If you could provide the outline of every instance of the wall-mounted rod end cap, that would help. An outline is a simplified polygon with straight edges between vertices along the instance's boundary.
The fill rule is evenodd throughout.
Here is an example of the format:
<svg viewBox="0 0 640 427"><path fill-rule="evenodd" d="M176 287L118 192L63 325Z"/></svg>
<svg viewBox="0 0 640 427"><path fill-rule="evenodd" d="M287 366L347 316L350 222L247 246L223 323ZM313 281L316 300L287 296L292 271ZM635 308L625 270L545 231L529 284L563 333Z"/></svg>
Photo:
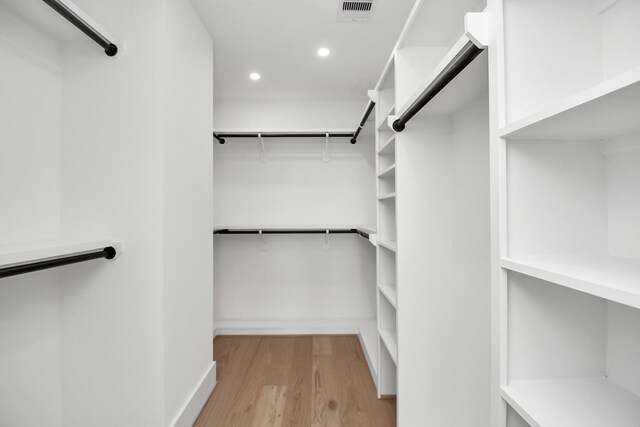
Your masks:
<svg viewBox="0 0 640 427"><path fill-rule="evenodd" d="M395 132L401 132L405 129L405 125L400 123L399 124L399 120L395 120L397 121L394 121L392 127Z"/></svg>
<svg viewBox="0 0 640 427"><path fill-rule="evenodd" d="M106 55L112 57L116 55L118 51L118 49L116 45L114 44L109 44L105 49L105 51Z"/></svg>
<svg viewBox="0 0 640 427"><path fill-rule="evenodd" d="M223 138L217 138L219 143L221 144L225 144L226 140Z"/></svg>
<svg viewBox="0 0 640 427"><path fill-rule="evenodd" d="M111 259L115 258L116 254L116 250L114 247L110 246L105 248L104 247L105 257L107 259Z"/></svg>
<svg viewBox="0 0 640 427"><path fill-rule="evenodd" d="M353 138L351 138L350 141L351 144L356 144L357 141L355 137Z"/></svg>

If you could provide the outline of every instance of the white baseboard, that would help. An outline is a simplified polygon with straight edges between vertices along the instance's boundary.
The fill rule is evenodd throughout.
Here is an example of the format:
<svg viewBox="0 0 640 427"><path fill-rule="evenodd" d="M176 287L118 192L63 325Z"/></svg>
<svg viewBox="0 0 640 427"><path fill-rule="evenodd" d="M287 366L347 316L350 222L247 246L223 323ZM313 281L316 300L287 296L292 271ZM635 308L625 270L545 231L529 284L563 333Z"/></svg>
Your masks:
<svg viewBox="0 0 640 427"><path fill-rule="evenodd" d="M355 319L351 318L343 319L328 319L240 319L219 319L215 320L215 335L319 335L342 334L358 334L359 327L362 323L364 319Z"/></svg>
<svg viewBox="0 0 640 427"><path fill-rule="evenodd" d="M371 330L371 326L363 325L358 331L358 337L369 369L374 383L377 390L378 386L377 364L378 362L377 358L378 348L378 339L377 328L375 325L375 321L374 322L373 331Z"/></svg>
<svg viewBox="0 0 640 427"><path fill-rule="evenodd" d="M216 363L214 360L205 373L202 378L189 397L170 426L175 427L192 427L200 412L204 406L216 385Z"/></svg>

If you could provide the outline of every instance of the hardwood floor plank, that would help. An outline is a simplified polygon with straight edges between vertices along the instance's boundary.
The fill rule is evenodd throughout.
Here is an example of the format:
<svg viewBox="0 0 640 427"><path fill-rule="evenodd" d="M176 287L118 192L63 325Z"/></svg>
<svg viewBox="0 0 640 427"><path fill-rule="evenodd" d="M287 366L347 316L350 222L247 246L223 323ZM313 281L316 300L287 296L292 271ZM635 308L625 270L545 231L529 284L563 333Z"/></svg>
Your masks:
<svg viewBox="0 0 640 427"><path fill-rule="evenodd" d="M357 336L324 336L222 336L215 339L214 353L218 368L217 385L194 425L200 427L250 427L254 426L285 427L356 427L384 427L395 426L395 399L377 400L375 387Z"/></svg>
<svg viewBox="0 0 640 427"><path fill-rule="evenodd" d="M288 383L288 396L287 403L284 414L284 427L310 426L311 417L311 396L312 384L311 380L312 364L312 337L309 336L295 337L291 366L292 370Z"/></svg>
<svg viewBox="0 0 640 427"><path fill-rule="evenodd" d="M255 427L281 427L283 420L283 414L286 403L287 386L268 385L263 387L259 398L255 408L255 414L252 426Z"/></svg>
<svg viewBox="0 0 640 427"><path fill-rule="evenodd" d="M245 385L245 381L251 383L251 379L247 377L247 371L253 360L257 355L256 351L260 343L260 337L250 336L252 337L232 337L222 340L216 339L214 350L217 363L217 379L218 383L196 422L195 425L200 425L213 427L238 425L245 427L240 424L234 424L232 419L227 420L232 414L232 410Z"/></svg>
<svg viewBox="0 0 640 427"><path fill-rule="evenodd" d="M250 363L245 370L245 379L241 385L230 408L231 412L235 418L241 418L245 423L243 427L248 427L253 424L256 416L256 409L262 390L266 383L270 363L273 359L273 355L269 353L272 343L270 338L261 338Z"/></svg>
<svg viewBox="0 0 640 427"><path fill-rule="evenodd" d="M265 385L288 385L288 380L292 373L292 360L294 353L295 341L295 337L285 336L279 337L272 337L266 340L268 348L265 356L268 364L265 380Z"/></svg>

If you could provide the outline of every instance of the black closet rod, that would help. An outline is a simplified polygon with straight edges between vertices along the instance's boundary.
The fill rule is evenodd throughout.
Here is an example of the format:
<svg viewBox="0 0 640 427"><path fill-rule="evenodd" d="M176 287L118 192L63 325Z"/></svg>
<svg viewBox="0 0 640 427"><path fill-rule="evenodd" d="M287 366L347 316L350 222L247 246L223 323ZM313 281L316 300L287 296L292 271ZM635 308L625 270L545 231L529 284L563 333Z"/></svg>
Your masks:
<svg viewBox="0 0 640 427"><path fill-rule="evenodd" d="M357 130L353 133L323 133L319 132L311 133L288 133L284 132L246 133L239 132L221 133L213 133L214 138L221 144L225 143L227 138L255 138L259 137L268 138L304 138L308 137L313 138L323 138L328 136L335 138L350 138L351 145L357 143L357 138L369 117L375 105L374 101L369 101L369 103L359 125Z"/></svg>
<svg viewBox="0 0 640 427"><path fill-rule="evenodd" d="M478 48L473 42L469 41L458 54L422 93L399 118L394 121L392 126L394 131L398 132L402 132L405 128L406 123L412 118L426 105L481 53L484 49Z"/></svg>
<svg viewBox="0 0 640 427"><path fill-rule="evenodd" d="M357 229L284 229L274 229L252 230L236 230L222 229L214 231L213 235L222 234L239 234L243 235L260 234L328 234L352 234L358 234L363 237L368 239L370 235Z"/></svg>
<svg viewBox="0 0 640 427"><path fill-rule="evenodd" d="M370 100L368 104L364 114L358 126L358 128L350 141L353 145L357 142L357 138L359 135L375 106L375 102L374 102Z"/></svg>
<svg viewBox="0 0 640 427"><path fill-rule="evenodd" d="M308 137L313 138L323 138L327 136L335 138L352 138L354 134L348 133L322 133L318 132L314 133L288 133L284 132L280 133L274 132L266 132L264 133L213 133L214 138L216 138L220 144L224 144L226 142L226 138L256 138L260 137L265 138L304 138Z"/></svg>
<svg viewBox="0 0 640 427"><path fill-rule="evenodd" d="M103 48L107 56L113 56L117 54L118 50L117 46L110 41L79 16L65 4L58 0L42 0L48 5L89 37Z"/></svg>
<svg viewBox="0 0 640 427"><path fill-rule="evenodd" d="M10 277L11 276L33 272L46 269L77 263L101 258L112 259L116 256L116 249L110 246L102 249L91 252L74 255L65 256L57 258L16 265L3 268L0 268L0 278Z"/></svg>

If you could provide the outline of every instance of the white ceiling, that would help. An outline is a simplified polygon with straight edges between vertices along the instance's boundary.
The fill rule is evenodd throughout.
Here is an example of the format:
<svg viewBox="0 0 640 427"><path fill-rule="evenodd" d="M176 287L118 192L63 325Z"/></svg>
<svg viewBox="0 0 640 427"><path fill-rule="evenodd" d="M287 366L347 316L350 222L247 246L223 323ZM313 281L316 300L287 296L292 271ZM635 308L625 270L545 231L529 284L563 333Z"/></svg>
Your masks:
<svg viewBox="0 0 640 427"><path fill-rule="evenodd" d="M215 58L214 75L215 98L221 100L318 100L329 101L366 100L366 91L374 87L391 52L413 5L414 0L374 0L375 8L372 23L337 23L338 0L192 0L213 37ZM330 57L322 58L317 55L318 47L328 47L331 51ZM254 71L262 75L261 81L251 81L247 76Z"/></svg>

